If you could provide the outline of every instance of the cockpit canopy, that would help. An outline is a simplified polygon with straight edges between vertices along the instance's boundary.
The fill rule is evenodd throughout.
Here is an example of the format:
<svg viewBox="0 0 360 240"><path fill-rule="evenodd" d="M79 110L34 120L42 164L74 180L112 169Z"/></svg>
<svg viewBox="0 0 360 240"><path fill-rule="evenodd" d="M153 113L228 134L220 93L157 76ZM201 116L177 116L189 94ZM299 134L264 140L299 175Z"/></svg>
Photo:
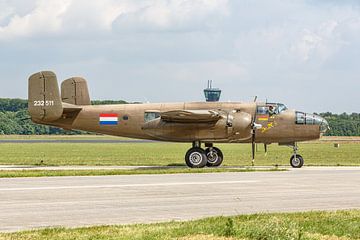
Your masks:
<svg viewBox="0 0 360 240"><path fill-rule="evenodd" d="M269 115L279 114L287 110L288 109L284 104L280 103L267 103L263 105L258 105L257 108L257 114L262 115L266 115L271 114Z"/></svg>

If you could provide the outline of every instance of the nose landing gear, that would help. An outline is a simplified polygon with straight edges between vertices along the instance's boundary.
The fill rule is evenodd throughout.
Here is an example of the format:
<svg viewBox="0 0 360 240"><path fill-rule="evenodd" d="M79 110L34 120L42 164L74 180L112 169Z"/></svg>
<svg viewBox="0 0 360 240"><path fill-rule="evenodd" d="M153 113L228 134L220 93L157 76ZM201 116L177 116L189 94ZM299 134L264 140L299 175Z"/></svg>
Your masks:
<svg viewBox="0 0 360 240"><path fill-rule="evenodd" d="M297 153L298 148L295 142L293 146L293 150L294 152L290 159L290 165L294 168L301 168L304 164L304 160L302 156L298 154Z"/></svg>
<svg viewBox="0 0 360 240"><path fill-rule="evenodd" d="M185 159L186 165L191 168L202 168L206 166L211 167L217 167L221 165L223 160L223 154L220 149L212 146L212 144L206 144L206 148L205 150L201 148L201 143L199 142L193 142L193 147L186 152Z"/></svg>

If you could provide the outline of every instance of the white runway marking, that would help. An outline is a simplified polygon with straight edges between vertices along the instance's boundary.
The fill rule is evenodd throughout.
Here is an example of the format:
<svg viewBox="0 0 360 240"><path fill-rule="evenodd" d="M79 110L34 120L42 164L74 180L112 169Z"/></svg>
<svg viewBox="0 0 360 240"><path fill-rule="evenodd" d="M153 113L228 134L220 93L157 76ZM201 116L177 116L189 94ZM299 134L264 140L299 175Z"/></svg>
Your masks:
<svg viewBox="0 0 360 240"><path fill-rule="evenodd" d="M223 184L230 184L249 183L253 183L258 182L260 181L250 180L245 180L241 181L225 181L203 182L185 182L163 183L141 184L127 184L105 185L95 185L73 186L63 186L43 187L39 187L17 188L0 188L0 192L3 191L17 191L38 190L50 190L71 189L84 189L105 188L112 188L133 187L146 187L167 186L192 185L202 185Z"/></svg>

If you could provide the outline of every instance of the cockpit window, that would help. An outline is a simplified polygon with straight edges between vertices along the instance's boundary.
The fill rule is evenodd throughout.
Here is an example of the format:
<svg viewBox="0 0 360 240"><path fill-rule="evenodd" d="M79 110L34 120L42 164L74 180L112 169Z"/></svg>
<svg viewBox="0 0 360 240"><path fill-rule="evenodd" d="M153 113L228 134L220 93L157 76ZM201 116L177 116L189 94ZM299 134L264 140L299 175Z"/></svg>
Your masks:
<svg viewBox="0 0 360 240"><path fill-rule="evenodd" d="M288 108L283 104L279 103L277 104L278 108L278 112L280 113L287 110Z"/></svg>
<svg viewBox="0 0 360 240"><path fill-rule="evenodd" d="M269 114L269 110L268 106L258 106L257 109L257 114L260 115L265 115Z"/></svg>
<svg viewBox="0 0 360 240"><path fill-rule="evenodd" d="M144 115L144 119L145 123L153 120L160 117L160 113L159 112L155 112L156 111L152 112L145 112Z"/></svg>
<svg viewBox="0 0 360 240"><path fill-rule="evenodd" d="M305 113L300 112L296 112L296 124L305 124Z"/></svg>
<svg viewBox="0 0 360 240"><path fill-rule="evenodd" d="M263 115L270 114L270 115L279 114L287 110L287 108L284 104L278 103L268 103L264 106L258 106L257 109L257 114Z"/></svg>

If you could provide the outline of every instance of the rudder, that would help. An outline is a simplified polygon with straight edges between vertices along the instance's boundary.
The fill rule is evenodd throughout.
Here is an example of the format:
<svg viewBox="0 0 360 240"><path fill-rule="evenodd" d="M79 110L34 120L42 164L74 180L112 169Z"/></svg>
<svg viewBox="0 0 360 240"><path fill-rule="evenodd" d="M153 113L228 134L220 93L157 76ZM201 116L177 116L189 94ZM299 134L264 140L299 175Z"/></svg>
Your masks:
<svg viewBox="0 0 360 240"><path fill-rule="evenodd" d="M28 101L28 105L29 113L32 119L37 120L48 122L52 122L62 117L63 111L62 103L60 95L59 90L57 79L55 73L48 71L44 71L31 75L29 78Z"/></svg>

